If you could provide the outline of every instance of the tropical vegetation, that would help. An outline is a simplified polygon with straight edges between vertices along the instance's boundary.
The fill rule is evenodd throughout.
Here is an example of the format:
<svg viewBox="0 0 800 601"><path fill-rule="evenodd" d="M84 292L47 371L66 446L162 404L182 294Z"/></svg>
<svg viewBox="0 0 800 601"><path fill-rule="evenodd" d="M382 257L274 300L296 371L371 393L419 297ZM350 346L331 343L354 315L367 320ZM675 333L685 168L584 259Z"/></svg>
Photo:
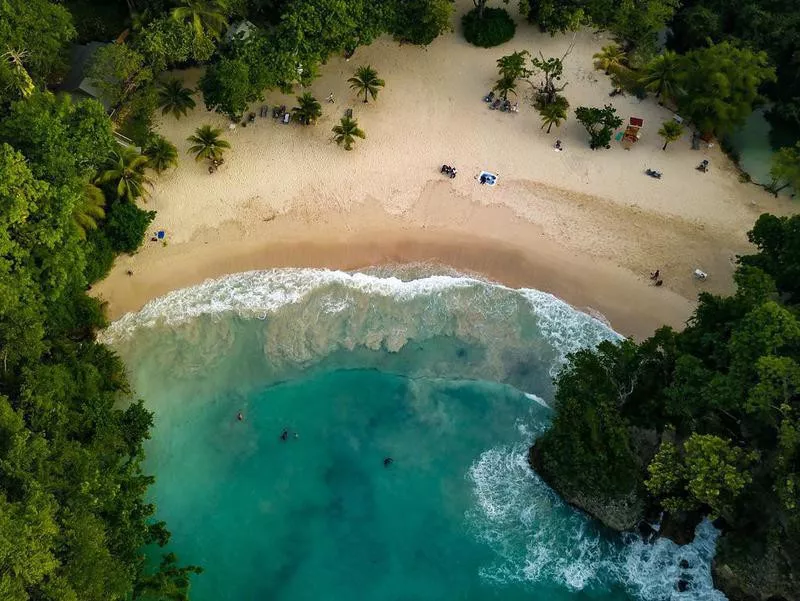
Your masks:
<svg viewBox="0 0 800 601"><path fill-rule="evenodd" d="M184 87L181 81L175 77L159 83L158 96L159 104L162 110L162 116L170 113L177 119L183 116L186 116L189 111L195 108L196 104L192 96L194 92L192 89Z"/></svg>
<svg viewBox="0 0 800 601"><path fill-rule="evenodd" d="M385 86L385 81L379 78L376 70L371 67L371 65L367 65L358 67L353 77L348 79L351 89L355 90L358 96L363 94L363 102L367 104L369 98L376 99L380 88Z"/></svg>
<svg viewBox="0 0 800 601"><path fill-rule="evenodd" d="M590 136L590 146L592 150L608 147L610 143L614 130L622 125L623 120L616 115L616 109L610 105L605 105L602 109L595 107L578 107L575 111L576 118L585 128Z"/></svg>
<svg viewBox="0 0 800 601"><path fill-rule="evenodd" d="M631 529L644 520L657 521L663 510L661 531L681 540L689 540L699 519L707 515L723 530L715 565L715 582L741 598L798 598L800 592L797 577L800 559L800 322L797 317L800 298L800 217L761 216L748 236L759 252L741 257L736 274L737 293L726 298L702 292L695 313L682 333L664 326L646 341L603 342L597 348L575 352L557 379L556 407L551 429L536 441L530 459L540 474L560 492L615 529Z"/></svg>
<svg viewBox="0 0 800 601"><path fill-rule="evenodd" d="M664 139L664 143L661 150L665 151L669 143L678 140L682 136L684 128L681 124L674 120L664 121L658 131L658 135Z"/></svg>
<svg viewBox="0 0 800 601"><path fill-rule="evenodd" d="M320 104L314 96L309 91L296 98L298 105L292 109L292 114L295 120L304 125L309 125L315 123L322 114L322 109Z"/></svg>
<svg viewBox="0 0 800 601"><path fill-rule="evenodd" d="M352 148L356 138L366 139L366 135L358 126L357 121L347 116L341 118L340 123L331 128L334 134L334 141L348 151L353 149Z"/></svg>
<svg viewBox="0 0 800 601"><path fill-rule="evenodd" d="M110 184L115 191L118 198L133 202L138 198L145 198L148 193L147 188L153 184L146 172L149 162L148 157L129 147L121 147L113 151L106 167L97 178L97 182L101 184Z"/></svg>
<svg viewBox="0 0 800 601"><path fill-rule="evenodd" d="M186 139L192 144L188 150L189 153L195 155L195 160L200 161L204 159L209 160L218 160L222 158L225 150L230 149L230 143L221 138L222 130L209 125L205 125L196 129L194 134Z"/></svg>
<svg viewBox="0 0 800 601"><path fill-rule="evenodd" d="M164 137L154 133L143 150L143 154L147 159L147 166L155 171L159 174L170 168L177 166L178 157L176 147Z"/></svg>
<svg viewBox="0 0 800 601"><path fill-rule="evenodd" d="M557 101L542 106L539 110L542 121L542 128L547 127L547 133L549 134L553 125L560 127L561 123L567 119L567 111L569 107L568 101L563 97L558 97Z"/></svg>
<svg viewBox="0 0 800 601"><path fill-rule="evenodd" d="M486 8L487 0L473 0L477 7L464 15L461 20L464 37L470 43L477 46L486 48L499 45L512 39L516 31L516 24L506 10L501 8Z"/></svg>

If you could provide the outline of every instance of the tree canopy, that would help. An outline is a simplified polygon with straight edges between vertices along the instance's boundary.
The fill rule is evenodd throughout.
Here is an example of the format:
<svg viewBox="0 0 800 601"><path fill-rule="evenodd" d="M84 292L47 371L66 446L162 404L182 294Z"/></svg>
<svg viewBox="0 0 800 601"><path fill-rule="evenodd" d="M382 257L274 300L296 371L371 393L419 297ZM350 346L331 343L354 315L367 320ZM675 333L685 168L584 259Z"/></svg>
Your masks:
<svg viewBox="0 0 800 601"><path fill-rule="evenodd" d="M153 418L140 401L121 403L130 394L122 363L111 350L95 342L94 332L105 324L101 303L85 294L87 284L106 270L116 248L126 244L128 253L135 251L152 216L127 201L114 201L103 212L103 193L90 181L106 164L115 145L106 112L94 100L78 104L39 91L12 104L0 119L0 363L0 540L9 542L0 546L0 592L8 601L106 601L110 599L145 599L145 591L157 598L169 592L174 599L186 598L188 574L200 569L172 563L161 569L146 562L145 547L165 544L169 537L163 523L154 520L154 507L143 499L152 478L142 473L143 445Z"/></svg>
<svg viewBox="0 0 800 601"><path fill-rule="evenodd" d="M800 321L797 317L800 288L800 217L760 216L749 236L759 253L739 258L736 295L722 298L704 292L686 330L679 333L665 327L643 342L602 343L597 349L577 352L557 378L556 411L552 428L538 440L531 454L533 464L555 488L612 526L634 527L641 518L655 519L662 508L675 519L686 520L688 515L718 517L724 532L716 559L733 570L747 594L788 599L798 597L797 577L800 555Z"/></svg>

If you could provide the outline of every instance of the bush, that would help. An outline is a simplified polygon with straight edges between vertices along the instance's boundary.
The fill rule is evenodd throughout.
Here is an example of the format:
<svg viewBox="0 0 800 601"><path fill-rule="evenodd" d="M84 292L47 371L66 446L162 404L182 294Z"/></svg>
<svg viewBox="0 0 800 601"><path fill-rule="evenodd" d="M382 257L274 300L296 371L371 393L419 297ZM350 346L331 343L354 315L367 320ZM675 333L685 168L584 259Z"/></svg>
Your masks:
<svg viewBox="0 0 800 601"><path fill-rule="evenodd" d="M144 211L131 202L124 200L119 200L113 203L107 214L107 219L103 229L114 251L132 254L136 252L141 244L148 227L155 217L155 211Z"/></svg>
<svg viewBox="0 0 800 601"><path fill-rule="evenodd" d="M396 39L413 44L422 45L430 44L433 40L450 27L450 18L453 8L450 0L408 0L398 4L390 30Z"/></svg>
<svg viewBox="0 0 800 601"><path fill-rule="evenodd" d="M88 283L93 283L102 279L107 275L113 264L115 256L115 252L108 238L102 229L98 229L89 231L85 244L86 254L86 277Z"/></svg>
<svg viewBox="0 0 800 601"><path fill-rule="evenodd" d="M474 45L486 48L496 46L508 41L513 38L516 28L516 24L506 10L498 8L488 8L484 9L483 19L479 17L479 10L475 8L463 16L462 23L465 38Z"/></svg>

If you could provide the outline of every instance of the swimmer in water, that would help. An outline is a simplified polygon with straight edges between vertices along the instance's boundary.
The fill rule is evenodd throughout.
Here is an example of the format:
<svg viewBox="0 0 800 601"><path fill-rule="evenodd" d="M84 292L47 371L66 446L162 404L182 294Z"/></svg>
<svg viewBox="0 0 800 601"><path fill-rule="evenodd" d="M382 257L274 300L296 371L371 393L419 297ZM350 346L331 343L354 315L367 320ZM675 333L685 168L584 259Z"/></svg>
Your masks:
<svg viewBox="0 0 800 601"><path fill-rule="evenodd" d="M393 462L393 458L389 457L386 457L383 461L384 468L385 467L389 467Z"/></svg>
<svg viewBox="0 0 800 601"><path fill-rule="evenodd" d="M282 441L286 441L288 438L288 433L289 435L288 429L284 429L281 434L280 437L280 438Z"/></svg>
<svg viewBox="0 0 800 601"><path fill-rule="evenodd" d="M239 421L243 421L244 417L243 418L243 414L240 410L237 414L237 420Z"/></svg>

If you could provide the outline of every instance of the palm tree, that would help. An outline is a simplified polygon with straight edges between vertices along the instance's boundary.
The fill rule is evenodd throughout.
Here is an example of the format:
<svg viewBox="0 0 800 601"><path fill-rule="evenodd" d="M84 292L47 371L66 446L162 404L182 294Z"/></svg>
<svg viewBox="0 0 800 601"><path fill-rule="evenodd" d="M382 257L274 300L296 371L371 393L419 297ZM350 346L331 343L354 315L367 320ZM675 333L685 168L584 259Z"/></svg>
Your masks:
<svg viewBox="0 0 800 601"><path fill-rule="evenodd" d="M377 72L369 65L358 67L355 73L355 76L348 79L351 89L357 90L357 96L364 93L364 103L368 103L368 95L376 99L379 89L385 86L384 80L378 78Z"/></svg>
<svg viewBox="0 0 800 601"><path fill-rule="evenodd" d="M305 125L309 125L315 122L322 114L321 105L311 93L306 92L301 96L297 97L298 106L294 107L292 111L294 118L299 122Z"/></svg>
<svg viewBox="0 0 800 601"><path fill-rule="evenodd" d="M167 169L177 165L177 150L175 146L162 136L158 135L153 135L144 149L144 154L148 160L148 166L160 174Z"/></svg>
<svg viewBox="0 0 800 601"><path fill-rule="evenodd" d="M547 126L547 133L549 134L553 125L557 127L567 118L567 111L569 104L566 98L559 96L556 101L542 106L539 110L542 120L542 129Z"/></svg>
<svg viewBox="0 0 800 601"><path fill-rule="evenodd" d="M28 98L33 92L35 87L31 77L24 66L24 62L29 54L26 50L16 50L9 47L7 51L3 53L2 57L9 63L14 81L10 86L16 88L22 98Z"/></svg>
<svg viewBox="0 0 800 601"><path fill-rule="evenodd" d="M679 139L683 132L683 126L672 119L664 122L658 131L658 135L662 137L665 141L661 151L664 151L669 143Z"/></svg>
<svg viewBox="0 0 800 601"><path fill-rule="evenodd" d="M602 47L602 51L593 55L595 69L602 70L608 75L626 68L625 64L627 60L626 54L622 48L615 44Z"/></svg>
<svg viewBox="0 0 800 601"><path fill-rule="evenodd" d="M135 149L128 147L122 147L117 151L113 151L108 167L97 179L98 183L115 183L118 198L133 202L139 197L145 197L147 193L146 186L151 186L152 182L147 176L145 170L148 165L148 158L138 153Z"/></svg>
<svg viewBox="0 0 800 601"><path fill-rule="evenodd" d="M528 76L531 72L526 67L526 62L529 55L528 51L518 51L508 55L504 56L497 60L498 70L501 78L509 78L513 80Z"/></svg>
<svg viewBox="0 0 800 601"><path fill-rule="evenodd" d="M173 9L172 16L177 21L190 23L193 27L197 36L201 37L206 34L215 39L219 39L227 26L227 22L225 14L226 8L224 0L182 0L182 5Z"/></svg>
<svg viewBox="0 0 800 601"><path fill-rule="evenodd" d="M192 96L194 90L183 87L182 82L175 77L159 84L158 91L158 99L159 105L162 109L162 116L171 113L178 119L182 116L186 116L189 110L194 109L196 104Z"/></svg>
<svg viewBox="0 0 800 601"><path fill-rule="evenodd" d="M503 100L507 100L508 93L513 92L516 96L516 83L515 79L508 77L503 77L497 81L495 85L492 89L500 94Z"/></svg>
<svg viewBox="0 0 800 601"><path fill-rule="evenodd" d="M640 82L648 91L655 92L659 100L675 99L681 92L679 82L681 70L681 64L680 56L676 53L667 49L664 53L654 58L651 62L647 64L644 70L645 74L640 78Z"/></svg>
<svg viewBox="0 0 800 601"><path fill-rule="evenodd" d="M87 231L97 229L98 225L97 220L105 217L104 205L106 201L105 196L100 188L89 181L84 183L83 194L73 209L72 219L81 238L85 240Z"/></svg>
<svg viewBox="0 0 800 601"><path fill-rule="evenodd" d="M341 119L340 124L333 127L332 129L336 143L343 146L345 150L351 150L356 137L363 139L366 137L364 132L358 128L358 124L356 120L346 116Z"/></svg>
<svg viewBox="0 0 800 601"><path fill-rule="evenodd" d="M216 160L221 158L224 150L230 148L230 143L220 138L222 130L209 125L205 125L196 129L195 134L186 139L193 144L189 149L189 153L195 154L195 160L199 161L203 159Z"/></svg>

